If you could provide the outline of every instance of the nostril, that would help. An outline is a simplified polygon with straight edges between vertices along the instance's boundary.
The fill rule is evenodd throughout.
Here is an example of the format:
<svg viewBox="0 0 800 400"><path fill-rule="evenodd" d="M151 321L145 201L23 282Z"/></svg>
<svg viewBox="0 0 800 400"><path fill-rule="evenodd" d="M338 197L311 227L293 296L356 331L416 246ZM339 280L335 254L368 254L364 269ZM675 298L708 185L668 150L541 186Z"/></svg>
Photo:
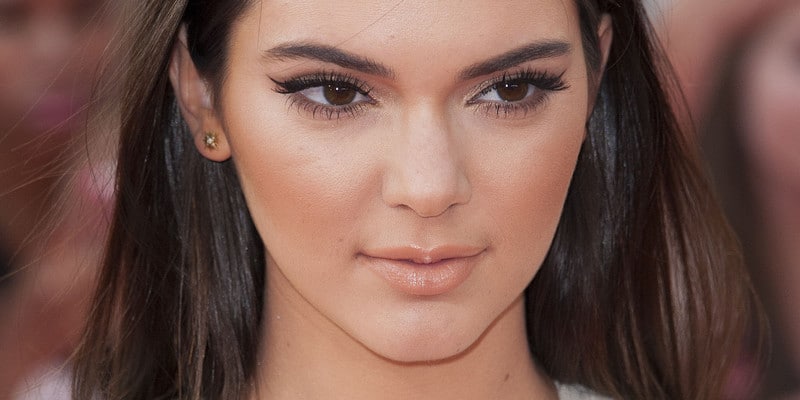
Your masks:
<svg viewBox="0 0 800 400"><path fill-rule="evenodd" d="M466 203L471 195L462 143L448 126L446 120L432 108L427 108L411 115L395 137L396 141L391 144L390 151L387 155L383 179L382 195L385 203L392 207L403 207L411 210L421 217L428 218L440 216L456 205Z"/></svg>
<svg viewBox="0 0 800 400"><path fill-rule="evenodd" d="M399 204L400 207L405 208L411 211L419 217L424 218L433 218L438 217L446 213L454 204L448 201L447 201L433 197L426 197L423 195L418 196L418 197L405 200L403 203Z"/></svg>
<svg viewBox="0 0 800 400"><path fill-rule="evenodd" d="M466 204L471 197L469 185L464 178L455 177L452 181L436 186L416 184L412 182L397 182L403 178L397 177L393 178L387 178L384 184L382 196L385 204L391 207L404 208L413 212L418 216L424 218L431 218L441 216L457 205Z"/></svg>

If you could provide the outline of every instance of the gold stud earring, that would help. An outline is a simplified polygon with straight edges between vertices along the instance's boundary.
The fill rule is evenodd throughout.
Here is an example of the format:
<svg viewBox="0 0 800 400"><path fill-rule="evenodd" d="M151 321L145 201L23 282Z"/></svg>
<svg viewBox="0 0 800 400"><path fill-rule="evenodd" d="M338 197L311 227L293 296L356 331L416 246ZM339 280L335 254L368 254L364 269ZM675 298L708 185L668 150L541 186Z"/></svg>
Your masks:
<svg viewBox="0 0 800 400"><path fill-rule="evenodd" d="M217 137L216 133L212 132L206 132L204 136L204 144L207 150L216 150L218 146Z"/></svg>

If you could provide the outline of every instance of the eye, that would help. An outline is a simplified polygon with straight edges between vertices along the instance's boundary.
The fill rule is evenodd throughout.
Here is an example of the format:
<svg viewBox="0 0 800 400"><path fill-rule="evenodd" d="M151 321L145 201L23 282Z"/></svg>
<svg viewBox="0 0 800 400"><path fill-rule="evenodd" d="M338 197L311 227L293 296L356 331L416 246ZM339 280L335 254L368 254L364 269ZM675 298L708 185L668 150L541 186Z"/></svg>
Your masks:
<svg viewBox="0 0 800 400"><path fill-rule="evenodd" d="M295 92L305 97L309 100L313 102L325 105L338 106L344 106L356 103L370 101L368 96L352 85L345 82L334 82L326 84L311 87Z"/></svg>
<svg viewBox="0 0 800 400"><path fill-rule="evenodd" d="M290 106L295 107L312 118L337 119L344 117L355 117L360 113L367 110L369 106L376 104L375 100L369 95L371 88L364 82L349 75L332 72L321 72L292 78L285 81L281 81L270 78L276 85L275 92L288 96Z"/></svg>
<svg viewBox="0 0 800 400"><path fill-rule="evenodd" d="M496 102L519 102L533 95L536 90L535 86L527 82L520 80L512 80L510 81L506 81L495 84L483 93L475 98L474 101L479 102L487 101Z"/></svg>
<svg viewBox="0 0 800 400"><path fill-rule="evenodd" d="M491 79L480 86L484 88L479 90L477 94L467 101L467 105L475 106L477 110L488 116L499 118L514 117L524 117L527 113L537 109L550 95L569 87L562 79L564 72L558 75L547 72L529 70L525 70L511 75L507 74Z"/></svg>

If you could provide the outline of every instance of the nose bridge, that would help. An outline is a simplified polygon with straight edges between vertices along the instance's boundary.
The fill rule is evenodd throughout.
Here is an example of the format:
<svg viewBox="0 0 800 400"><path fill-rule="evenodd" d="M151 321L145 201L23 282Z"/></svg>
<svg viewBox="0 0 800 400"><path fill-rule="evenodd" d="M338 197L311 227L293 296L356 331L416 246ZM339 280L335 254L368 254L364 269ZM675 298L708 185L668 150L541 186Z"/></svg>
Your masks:
<svg viewBox="0 0 800 400"><path fill-rule="evenodd" d="M392 206L404 206L424 217L438 216L454 205L466 203L470 197L470 190L463 159L458 143L457 133L449 123L446 114L433 105L425 104L410 109L399 119L393 146L384 179L383 197L386 203Z"/></svg>

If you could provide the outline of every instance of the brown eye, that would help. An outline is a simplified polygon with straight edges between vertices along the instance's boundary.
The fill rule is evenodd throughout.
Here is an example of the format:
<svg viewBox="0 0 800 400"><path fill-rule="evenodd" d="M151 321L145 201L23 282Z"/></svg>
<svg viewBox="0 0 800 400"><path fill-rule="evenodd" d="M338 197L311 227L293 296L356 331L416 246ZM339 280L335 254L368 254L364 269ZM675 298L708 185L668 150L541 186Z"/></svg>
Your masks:
<svg viewBox="0 0 800 400"><path fill-rule="evenodd" d="M343 106L352 103L358 93L357 90L349 86L345 86L338 84L329 84L324 86L323 95L326 101L335 106Z"/></svg>
<svg viewBox="0 0 800 400"><path fill-rule="evenodd" d="M523 100L529 92L529 84L524 82L516 81L509 81L496 84L496 89L497 95L502 101L509 102L515 102Z"/></svg>

